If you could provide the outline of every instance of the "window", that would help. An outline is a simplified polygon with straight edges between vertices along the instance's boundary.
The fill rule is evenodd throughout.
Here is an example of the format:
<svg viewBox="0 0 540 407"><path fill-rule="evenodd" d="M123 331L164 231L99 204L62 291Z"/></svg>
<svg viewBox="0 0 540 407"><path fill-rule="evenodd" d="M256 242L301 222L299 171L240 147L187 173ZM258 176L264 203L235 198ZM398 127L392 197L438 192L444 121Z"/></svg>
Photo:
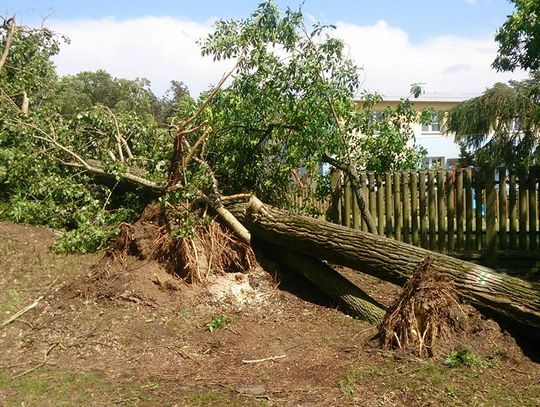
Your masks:
<svg viewBox="0 0 540 407"><path fill-rule="evenodd" d="M421 167L427 169L444 169L445 167L445 157L441 156L436 156L432 157L427 157L423 158L421 163Z"/></svg>
<svg viewBox="0 0 540 407"><path fill-rule="evenodd" d="M431 118L431 123L422 125L422 132L427 133L425 132L434 133L439 133L440 131L440 119L438 114L433 114Z"/></svg>

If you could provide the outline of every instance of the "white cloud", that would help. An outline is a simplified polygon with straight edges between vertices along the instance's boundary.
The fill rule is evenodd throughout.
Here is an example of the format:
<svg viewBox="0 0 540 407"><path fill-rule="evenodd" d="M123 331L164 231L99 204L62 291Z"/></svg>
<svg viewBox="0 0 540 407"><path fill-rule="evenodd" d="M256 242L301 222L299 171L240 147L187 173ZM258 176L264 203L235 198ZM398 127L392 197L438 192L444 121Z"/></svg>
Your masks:
<svg viewBox="0 0 540 407"><path fill-rule="evenodd" d="M72 74L84 70L105 69L114 76L132 78L145 77L151 80L154 91L159 94L164 93L172 79L183 81L195 95L217 82L231 62L216 63L209 57L202 57L196 41L204 37L211 29L211 22L196 22L172 17L143 17L119 22L112 18L97 20L69 21L49 21L51 28L71 38L71 44L64 46L56 62L60 74ZM427 92L456 93L479 93L497 81L506 81L511 78L521 78L525 76L524 72L512 74L495 72L489 67L496 54L497 46L491 38L474 39L451 36L440 36L419 44L412 44L406 32L383 21L370 26L359 26L341 22L337 24L336 35L344 39L349 47L350 56L364 69L365 80L364 87L388 95L407 94L411 83L424 82Z"/></svg>
<svg viewBox="0 0 540 407"><path fill-rule="evenodd" d="M388 95L406 95L412 83L425 83L426 92L441 93L480 93L497 81L505 82L510 79L523 78L527 75L523 72L507 73L498 73L491 68L491 64L496 55L497 45L491 38L476 39L453 36L439 36L419 44L412 44L407 33L399 28L393 27L384 21L378 21L375 25L362 27L341 22L337 24L336 35L344 39L349 46L351 56L364 70L365 79L364 88Z"/></svg>
<svg viewBox="0 0 540 407"><path fill-rule="evenodd" d="M51 21L51 28L60 33L67 35L72 42L68 45L64 46L55 61L60 74L72 74L85 70L105 69L114 76L129 78L144 77L151 80L152 87L157 94L163 94L173 79L183 81L194 95L206 90L210 84L218 82L231 63L213 62L211 57L202 57L197 41L207 35L211 27L211 23L203 23L166 17L145 17L124 21L120 21L110 18L100 20L66 21Z"/></svg>

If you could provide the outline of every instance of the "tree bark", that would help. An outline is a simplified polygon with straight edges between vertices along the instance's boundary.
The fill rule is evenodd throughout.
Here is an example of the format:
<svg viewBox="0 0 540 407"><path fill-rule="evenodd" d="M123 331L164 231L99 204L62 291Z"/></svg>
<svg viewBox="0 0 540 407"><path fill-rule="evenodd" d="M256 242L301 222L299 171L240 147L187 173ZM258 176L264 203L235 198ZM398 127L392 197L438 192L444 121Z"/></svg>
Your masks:
<svg viewBox="0 0 540 407"><path fill-rule="evenodd" d="M367 206L361 191L360 181L354 166L350 164L348 165L341 162L331 157L328 153L323 154L323 161L344 172L349 179L362 217L367 226L368 232L378 235L378 231L373 218Z"/></svg>
<svg viewBox="0 0 540 407"><path fill-rule="evenodd" d="M248 203L231 205L227 208L244 224L254 237L293 250L309 255L315 254L319 257L333 263L343 265L394 283L403 284L412 274L417 263L429 255L433 260L433 264L441 267L447 275L451 277L456 287L464 299L481 309L518 323L540 328L540 285L500 273L488 268L393 240L292 213L262 204L255 197Z"/></svg>
<svg viewBox="0 0 540 407"><path fill-rule="evenodd" d="M327 295L338 302L345 312L352 316L369 322L375 324L379 324L383 320L385 313L385 307L381 304L373 299L366 293L326 263L314 257L290 250L285 250L281 247L265 242L263 250L272 257L278 260L279 263L296 272L301 274L317 286Z"/></svg>

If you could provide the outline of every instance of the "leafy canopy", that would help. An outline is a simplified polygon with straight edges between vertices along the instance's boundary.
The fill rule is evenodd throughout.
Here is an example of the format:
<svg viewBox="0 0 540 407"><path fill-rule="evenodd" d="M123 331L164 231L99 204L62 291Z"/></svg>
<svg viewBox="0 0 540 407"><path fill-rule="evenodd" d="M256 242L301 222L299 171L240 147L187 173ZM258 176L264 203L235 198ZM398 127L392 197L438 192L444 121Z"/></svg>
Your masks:
<svg viewBox="0 0 540 407"><path fill-rule="evenodd" d="M376 128L369 126L373 113L373 104L357 103L355 99L360 90L359 69L348 57L344 42L329 35L334 27L316 24L311 27L306 26L301 10L286 9L282 14L272 0L261 4L249 18L240 20L218 20L214 31L202 43L203 54L211 55L217 60L236 58L237 63L234 78L229 85L217 95L206 117L211 123L214 133L208 142L207 157L220 179L225 192L253 191L269 202L284 201L287 190L291 188L291 173L302 167L313 177L317 175L325 153L349 162L357 160L360 166L385 170L405 165L414 165L417 155L407 145L409 134L404 129L412 115L404 116L399 112L387 111ZM367 138L358 137L358 132L364 132Z"/></svg>
<svg viewBox="0 0 540 407"><path fill-rule="evenodd" d="M499 29L496 34L495 38L499 45L498 54L492 66L500 71L513 71L517 68L521 68L527 70L536 70L540 68L540 2L537 0L511 0L515 7L513 14L508 17L506 21Z"/></svg>
<svg viewBox="0 0 540 407"><path fill-rule="evenodd" d="M456 133L456 139L462 146L465 154L470 153L476 164L492 163L498 165L527 165L538 163L540 139L540 72L532 73L529 79L518 81L510 81L509 84L499 83L488 89L480 96L460 103L449 112L447 124L447 131Z"/></svg>

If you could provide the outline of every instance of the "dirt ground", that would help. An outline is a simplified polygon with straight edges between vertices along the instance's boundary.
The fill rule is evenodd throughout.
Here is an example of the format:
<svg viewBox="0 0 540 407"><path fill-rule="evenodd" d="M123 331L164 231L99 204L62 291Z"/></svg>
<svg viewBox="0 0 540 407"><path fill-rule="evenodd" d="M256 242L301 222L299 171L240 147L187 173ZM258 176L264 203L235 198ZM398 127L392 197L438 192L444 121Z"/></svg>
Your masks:
<svg viewBox="0 0 540 407"><path fill-rule="evenodd" d="M377 328L345 315L309 283L299 277L277 274L277 266L270 264L241 273L212 276L206 284L189 286L168 274L155 263L129 257L110 259L99 253L88 255L56 255L47 250L56 237L50 230L0 222L0 324L41 297L37 305L13 322L0 328L0 405L13 406L403 406L540 406L540 365L530 348L522 348L493 321L484 321L473 338L447 357L435 360L422 360L399 353L379 350L373 338ZM343 269L344 274L386 305L400 293L398 287Z"/></svg>

